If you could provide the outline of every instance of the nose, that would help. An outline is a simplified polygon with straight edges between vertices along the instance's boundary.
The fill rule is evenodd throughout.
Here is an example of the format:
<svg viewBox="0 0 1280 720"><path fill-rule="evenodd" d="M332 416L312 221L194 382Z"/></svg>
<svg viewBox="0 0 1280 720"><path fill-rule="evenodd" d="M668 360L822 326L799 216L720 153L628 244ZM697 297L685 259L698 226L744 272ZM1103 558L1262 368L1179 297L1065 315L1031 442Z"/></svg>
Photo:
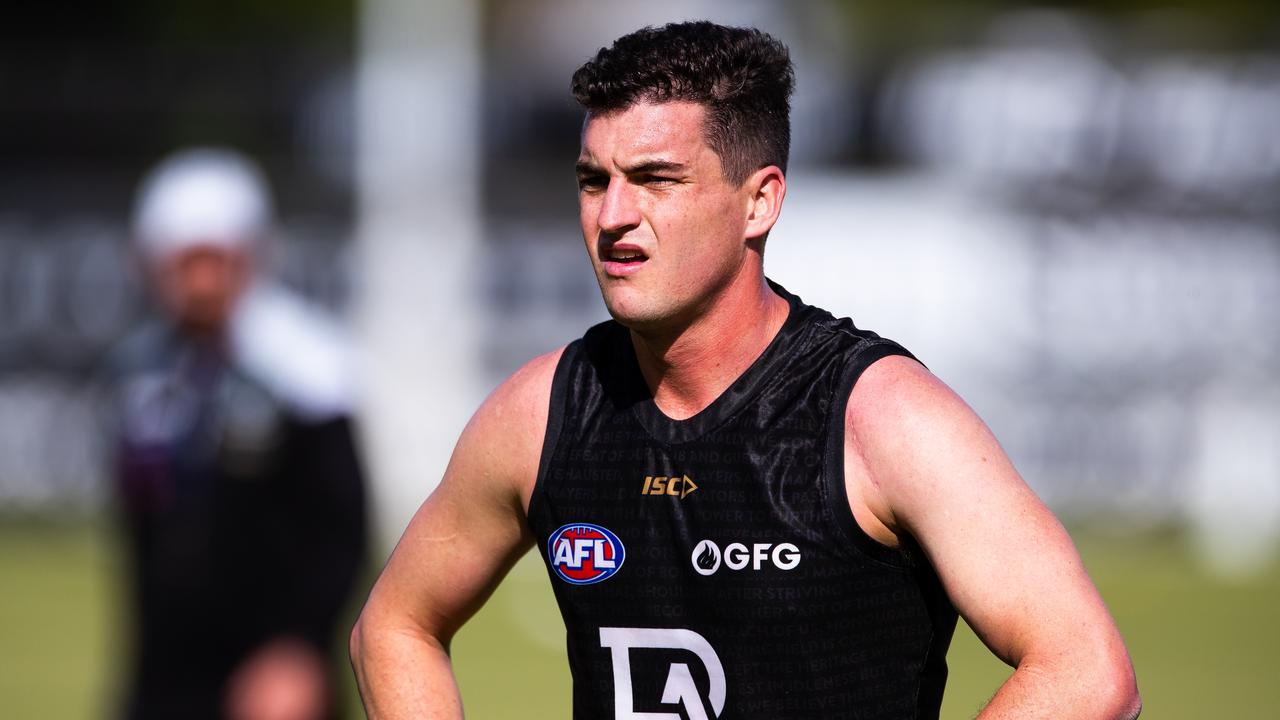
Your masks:
<svg viewBox="0 0 1280 720"><path fill-rule="evenodd" d="M611 234L620 234L639 225L640 221L640 214L633 195L631 184L622 178L611 178L602 199L597 220L600 231Z"/></svg>

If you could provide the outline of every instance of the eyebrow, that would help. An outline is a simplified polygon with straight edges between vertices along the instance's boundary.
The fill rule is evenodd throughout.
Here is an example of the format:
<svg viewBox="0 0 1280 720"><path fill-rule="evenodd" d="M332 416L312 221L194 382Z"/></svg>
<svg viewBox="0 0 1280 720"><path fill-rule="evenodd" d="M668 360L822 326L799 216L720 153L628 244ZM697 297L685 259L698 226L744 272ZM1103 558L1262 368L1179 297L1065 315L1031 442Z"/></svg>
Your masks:
<svg viewBox="0 0 1280 720"><path fill-rule="evenodd" d="M674 161L656 159L641 162L635 165L622 168L624 173L630 175L660 172L678 172L686 169L686 164ZM604 172L603 168L588 160L578 160L574 166L578 175L585 175Z"/></svg>
<svg viewBox="0 0 1280 720"><path fill-rule="evenodd" d="M624 172L629 175L662 172L683 171L686 166L682 163L666 160L655 159L642 162L636 165L622 168Z"/></svg>

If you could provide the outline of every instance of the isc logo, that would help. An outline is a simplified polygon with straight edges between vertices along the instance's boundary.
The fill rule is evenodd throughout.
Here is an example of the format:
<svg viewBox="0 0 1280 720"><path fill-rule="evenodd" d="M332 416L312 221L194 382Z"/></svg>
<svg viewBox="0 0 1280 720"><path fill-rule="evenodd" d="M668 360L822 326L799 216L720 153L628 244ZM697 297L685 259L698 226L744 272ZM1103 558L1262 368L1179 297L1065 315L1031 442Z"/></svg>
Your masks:
<svg viewBox="0 0 1280 720"><path fill-rule="evenodd" d="M678 497L682 499L697 489L698 485L685 474L681 477L653 476L646 476L642 490L643 495L665 495Z"/></svg>
<svg viewBox="0 0 1280 720"><path fill-rule="evenodd" d="M548 542L548 555L551 566L561 579L572 584L582 585L600 582L614 575L621 567L625 559L625 549L619 538L606 528L594 524L579 523L564 525L552 534Z"/></svg>

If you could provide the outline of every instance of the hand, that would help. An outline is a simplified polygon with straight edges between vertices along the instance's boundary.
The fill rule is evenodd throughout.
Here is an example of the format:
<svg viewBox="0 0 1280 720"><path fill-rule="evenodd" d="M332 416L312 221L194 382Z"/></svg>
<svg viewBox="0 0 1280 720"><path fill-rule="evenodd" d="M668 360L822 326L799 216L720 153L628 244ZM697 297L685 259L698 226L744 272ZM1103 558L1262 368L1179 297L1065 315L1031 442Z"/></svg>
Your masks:
<svg viewBox="0 0 1280 720"><path fill-rule="evenodd" d="M324 658L312 647L296 639L280 638L263 645L236 669L229 682L225 699L227 716L230 720L321 720L328 709L327 687Z"/></svg>

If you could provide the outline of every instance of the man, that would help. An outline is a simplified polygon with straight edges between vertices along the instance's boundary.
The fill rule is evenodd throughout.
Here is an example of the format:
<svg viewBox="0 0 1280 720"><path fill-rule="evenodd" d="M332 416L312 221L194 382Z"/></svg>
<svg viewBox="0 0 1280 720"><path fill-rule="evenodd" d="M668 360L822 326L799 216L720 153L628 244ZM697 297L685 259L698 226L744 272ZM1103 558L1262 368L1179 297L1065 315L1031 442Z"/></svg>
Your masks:
<svg viewBox="0 0 1280 720"><path fill-rule="evenodd" d="M112 359L118 494L133 582L134 657L123 716L129 719L319 720L335 715L330 651L338 620L350 594L364 546L363 482L350 427L351 383L341 337L329 321L255 272L271 223L270 202L262 175L250 161L227 150L195 149L171 155L148 176L140 192L133 224L137 250L156 294L162 317L129 337Z"/></svg>
<svg viewBox="0 0 1280 720"><path fill-rule="evenodd" d="M577 167L582 234L612 318L565 348L530 362L496 390L468 423L440 486L414 518L373 591L352 636L351 654L371 718L457 718L462 713L447 654L450 638L531 545L542 553L567 627L576 717L657 720L716 718L936 718L946 675L945 656L958 610L996 654L1017 669L984 709L982 718L1124 718L1136 716L1139 702L1128 652L1062 527L1023 483L985 426L955 395L899 346L802 302L763 275L763 246L784 202L792 69L785 47L761 32L692 22L639 31L618 40L575 73L572 91L587 110Z"/></svg>

